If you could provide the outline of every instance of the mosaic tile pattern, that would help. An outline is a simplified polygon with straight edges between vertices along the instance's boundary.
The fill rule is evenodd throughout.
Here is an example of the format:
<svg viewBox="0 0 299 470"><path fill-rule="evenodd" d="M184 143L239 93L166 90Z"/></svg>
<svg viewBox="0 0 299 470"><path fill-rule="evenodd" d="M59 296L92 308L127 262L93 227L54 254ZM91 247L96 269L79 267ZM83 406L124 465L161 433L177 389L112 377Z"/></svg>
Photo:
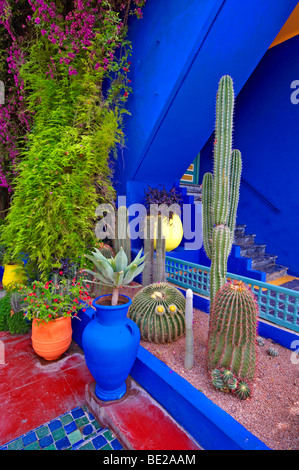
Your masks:
<svg viewBox="0 0 299 470"><path fill-rule="evenodd" d="M70 411L27 433L15 439L0 447L0 450L122 450L122 446L109 429L101 427L87 407L84 405L75 408Z"/></svg>

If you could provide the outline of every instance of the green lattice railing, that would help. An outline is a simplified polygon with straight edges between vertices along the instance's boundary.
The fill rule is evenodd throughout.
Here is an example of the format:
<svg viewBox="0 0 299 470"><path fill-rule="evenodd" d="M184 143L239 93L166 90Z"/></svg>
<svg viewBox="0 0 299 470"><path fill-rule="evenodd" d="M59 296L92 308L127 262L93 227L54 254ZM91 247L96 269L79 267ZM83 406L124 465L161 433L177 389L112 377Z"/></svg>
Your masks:
<svg viewBox="0 0 299 470"><path fill-rule="evenodd" d="M264 319L297 332L299 332L299 292L278 286L230 273L228 273L226 278L240 280L250 286L255 293L259 307L260 317ZM196 264L166 256L166 263L167 280L183 288L190 288L196 293L209 297L209 278L210 268L206 266Z"/></svg>

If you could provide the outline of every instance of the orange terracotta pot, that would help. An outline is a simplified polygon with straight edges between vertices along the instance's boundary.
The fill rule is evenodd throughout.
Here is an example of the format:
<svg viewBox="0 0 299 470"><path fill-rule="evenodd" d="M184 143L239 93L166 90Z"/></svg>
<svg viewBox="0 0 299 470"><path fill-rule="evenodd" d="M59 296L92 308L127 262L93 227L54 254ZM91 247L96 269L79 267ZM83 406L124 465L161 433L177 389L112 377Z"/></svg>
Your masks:
<svg viewBox="0 0 299 470"><path fill-rule="evenodd" d="M32 345L35 352L40 356L49 361L57 359L67 350L71 343L72 339L72 334L71 317L62 317L48 322L33 320L32 325Z"/></svg>

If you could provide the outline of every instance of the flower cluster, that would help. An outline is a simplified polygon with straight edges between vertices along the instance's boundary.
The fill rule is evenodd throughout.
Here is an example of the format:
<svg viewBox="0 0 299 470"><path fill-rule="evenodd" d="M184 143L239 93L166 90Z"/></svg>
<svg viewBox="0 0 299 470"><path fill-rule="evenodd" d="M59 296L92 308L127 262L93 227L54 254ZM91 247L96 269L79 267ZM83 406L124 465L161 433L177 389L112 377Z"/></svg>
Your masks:
<svg viewBox="0 0 299 470"><path fill-rule="evenodd" d="M20 291L22 294L22 308L25 317L29 320L35 319L47 322L62 317L72 317L77 315L77 311L86 304L91 304L91 299L86 290L89 286L84 287L83 283L74 279L70 280L63 278L59 280L56 278L45 283L38 281L33 282L32 285L24 287L20 286Z"/></svg>
<svg viewBox="0 0 299 470"><path fill-rule="evenodd" d="M25 60L25 55L23 51L23 35L16 36L14 31L12 9L8 0L0 0L0 30L1 34L0 47L6 54L6 61L1 61L0 66L1 78L4 83L5 89L5 103L0 106L0 186L8 188L9 193L12 191L12 182L17 172L17 166L20 155L19 147L20 139L24 139L27 133L30 129L30 121L31 117L26 107L25 100L25 93L23 80L20 77L20 69Z"/></svg>

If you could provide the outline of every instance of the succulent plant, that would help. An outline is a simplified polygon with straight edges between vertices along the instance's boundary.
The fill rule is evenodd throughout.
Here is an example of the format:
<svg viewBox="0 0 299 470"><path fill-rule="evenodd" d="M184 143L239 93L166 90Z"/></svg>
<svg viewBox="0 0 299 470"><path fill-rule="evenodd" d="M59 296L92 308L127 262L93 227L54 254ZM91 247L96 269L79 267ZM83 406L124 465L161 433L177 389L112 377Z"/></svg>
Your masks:
<svg viewBox="0 0 299 470"><path fill-rule="evenodd" d="M223 368L231 370L238 379L253 380L256 365L256 335L258 312L257 302L251 290L242 282L232 281L221 288L216 295L211 309L208 344L208 369Z"/></svg>
<svg viewBox="0 0 299 470"><path fill-rule="evenodd" d="M166 282L166 273L165 264L166 250L165 239L162 232L162 219L161 215L156 217L146 217L144 231L145 229L144 249L144 253L147 254L147 259L145 263L145 268L143 272L142 281L143 288L155 282ZM153 225L157 224L156 233L153 233Z"/></svg>
<svg viewBox="0 0 299 470"><path fill-rule="evenodd" d="M235 394L241 399L245 399L250 397L251 395L251 389L249 385L246 381L244 381L240 380L235 391Z"/></svg>
<svg viewBox="0 0 299 470"><path fill-rule="evenodd" d="M113 288L111 305L118 305L119 288L125 286L129 287L129 285L138 274L142 272L144 265L145 256L142 257L142 250L140 250L135 259L128 265L128 258L122 247L115 257L108 259L95 247L91 255L84 255L93 262L97 270L98 271L93 271L86 269L83 271L92 275L97 281L88 280L87 283L93 283L111 287Z"/></svg>
<svg viewBox="0 0 299 470"><path fill-rule="evenodd" d="M257 343L259 346L263 346L265 345L265 341L263 337L259 336L257 338Z"/></svg>
<svg viewBox="0 0 299 470"><path fill-rule="evenodd" d="M225 384L223 379L222 372L220 369L214 369L211 373L211 377L213 386L217 389L223 390L225 388Z"/></svg>
<svg viewBox="0 0 299 470"><path fill-rule="evenodd" d="M139 327L142 339L150 342L161 343L168 343L176 340L185 333L185 297L177 288L167 283L162 282L160 283L154 283L142 288L134 297L127 316L134 321Z"/></svg>
<svg viewBox="0 0 299 470"><path fill-rule="evenodd" d="M271 347L267 350L268 355L272 356L273 357L277 357L279 356L279 352L278 349Z"/></svg>
<svg viewBox="0 0 299 470"><path fill-rule="evenodd" d="M193 292L190 288L186 292L186 296L185 319L186 328L185 347L185 358L184 365L186 369L190 369L193 367L194 355L194 346L193 323Z"/></svg>

